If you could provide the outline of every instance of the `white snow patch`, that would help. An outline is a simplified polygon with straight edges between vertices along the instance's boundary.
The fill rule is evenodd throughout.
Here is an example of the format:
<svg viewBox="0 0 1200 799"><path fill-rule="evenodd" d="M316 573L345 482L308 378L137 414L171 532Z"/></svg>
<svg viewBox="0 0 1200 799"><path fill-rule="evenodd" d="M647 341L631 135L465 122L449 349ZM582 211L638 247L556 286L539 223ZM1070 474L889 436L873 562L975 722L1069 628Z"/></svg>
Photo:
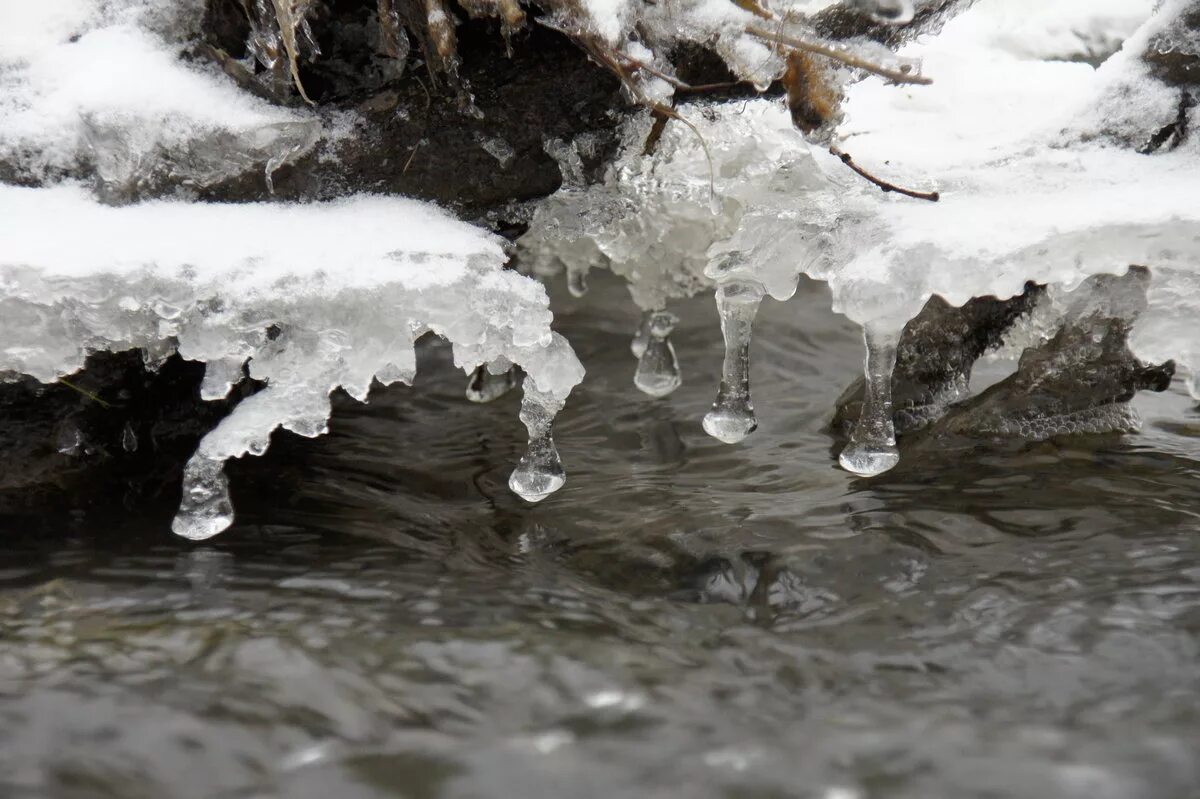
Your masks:
<svg viewBox="0 0 1200 799"><path fill-rule="evenodd" d="M275 107L246 93L214 67L190 64L181 56L204 4L192 1L173 4L143 0L60 0L32 3L21 0L0 0L0 162L25 178L41 181L68 173L96 172L102 187L119 200L136 194L142 182L155 179L155 169L168 171L173 182L189 181L202 185L258 167L271 168L312 148L320 132L320 123L313 114Z"/></svg>

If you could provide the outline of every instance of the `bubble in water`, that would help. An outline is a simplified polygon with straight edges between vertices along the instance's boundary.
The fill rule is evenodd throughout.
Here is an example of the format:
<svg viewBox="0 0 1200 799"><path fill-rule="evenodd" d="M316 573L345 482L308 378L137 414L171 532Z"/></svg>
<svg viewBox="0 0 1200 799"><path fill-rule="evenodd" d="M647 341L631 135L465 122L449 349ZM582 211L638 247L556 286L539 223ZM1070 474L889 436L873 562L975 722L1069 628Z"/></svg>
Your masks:
<svg viewBox="0 0 1200 799"><path fill-rule="evenodd" d="M839 456L839 461L843 468L858 475L871 476L888 471L899 462L899 453L896 446L892 402L892 374L895 366L899 331L870 324L864 326L864 339L866 347L865 369L866 377L864 397L859 418L850 436L850 441Z"/></svg>
<svg viewBox="0 0 1200 799"><path fill-rule="evenodd" d="M640 357L634 379L635 386L644 393L653 397L662 397L668 395L680 386L682 381L676 353L669 339L670 334L678 322L678 317L666 311L655 311L648 318L646 344Z"/></svg>
<svg viewBox="0 0 1200 799"><path fill-rule="evenodd" d="M480 365L472 373L469 378L465 393L466 399L478 403L487 403L495 400L512 390L516 386L515 368L511 367L499 374L493 374L486 365Z"/></svg>
<svg viewBox="0 0 1200 799"><path fill-rule="evenodd" d="M529 438L527 449L509 479L509 486L512 491L527 501L536 503L557 490L565 483L565 471L552 438L552 423L555 415L562 406L562 402L538 391L527 378L525 385L525 395L522 402L520 418L528 430Z"/></svg>
<svg viewBox="0 0 1200 799"><path fill-rule="evenodd" d="M193 540L204 540L221 532L230 526L234 519L232 503L228 491L228 482L223 470L223 462L213 460L198 452L188 463L184 470L182 499L179 511L172 523L172 530L178 535Z"/></svg>
<svg viewBox="0 0 1200 799"><path fill-rule="evenodd" d="M753 281L729 281L718 286L716 298L725 345L725 352L721 382L717 397L702 423L705 433L725 443L738 443L757 428L750 390L749 355L754 320L764 293L762 285Z"/></svg>

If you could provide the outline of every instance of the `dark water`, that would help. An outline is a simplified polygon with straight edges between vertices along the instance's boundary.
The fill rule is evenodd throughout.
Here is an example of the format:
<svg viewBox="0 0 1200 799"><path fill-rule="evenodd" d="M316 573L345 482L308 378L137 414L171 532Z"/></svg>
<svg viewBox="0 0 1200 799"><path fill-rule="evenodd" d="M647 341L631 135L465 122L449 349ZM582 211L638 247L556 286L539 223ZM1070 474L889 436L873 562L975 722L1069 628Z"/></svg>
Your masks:
<svg viewBox="0 0 1200 799"><path fill-rule="evenodd" d="M515 394L483 408L466 403L445 349L428 348L418 387L381 392L368 407L341 401L330 435L316 442L278 436L270 454L232 468L241 522L201 547L171 539L164 519L130 517L32 537L12 523L0 559L0 797L689 797L1185 799L1200 796L1200 415L1180 390L1138 399L1147 426L1141 435L914 456L889 475L864 481L837 470L824 426L834 399L860 366L856 328L829 313L822 288L807 283L792 303L766 303L757 330L753 376L761 429L740 446L708 440L698 424L714 393L720 364L719 333L710 300L689 303L674 339L685 371L683 389L662 401L635 392L628 340L636 318L614 285L595 287L587 305L562 297L560 321L590 371L556 428L569 485L539 507L525 506L503 487L523 444Z"/></svg>

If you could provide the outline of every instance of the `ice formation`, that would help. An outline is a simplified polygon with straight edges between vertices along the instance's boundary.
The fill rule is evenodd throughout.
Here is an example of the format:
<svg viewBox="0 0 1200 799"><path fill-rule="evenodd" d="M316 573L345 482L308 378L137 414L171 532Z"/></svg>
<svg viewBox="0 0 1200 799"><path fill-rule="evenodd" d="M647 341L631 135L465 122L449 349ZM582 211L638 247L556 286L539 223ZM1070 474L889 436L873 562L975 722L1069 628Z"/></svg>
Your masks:
<svg viewBox="0 0 1200 799"><path fill-rule="evenodd" d="M469 372L480 364L518 363L526 373L522 418L530 425L530 451L514 475L514 490L537 501L562 484L562 470L549 438L550 421L584 371L566 341L550 331L551 312L542 286L503 267L506 257L496 238L419 201L368 196L323 204L227 204L156 201L119 207L101 205L80 187L65 185L49 188L0 187L0 306L6 323L0 369L50 381L81 368L88 351L139 348L160 359L176 348L182 357L207 363L202 397L223 398L245 372L267 386L244 401L204 439L186 468L183 505L173 529L188 538L207 538L228 526L233 518L221 466L227 458L265 452L271 432L279 426L308 437L323 433L330 411L329 395L338 386L364 402L373 383L411 382L416 369L414 340L430 331L453 343L455 362ZM70 219L68 236L60 227Z"/></svg>
<svg viewBox="0 0 1200 799"><path fill-rule="evenodd" d="M1076 300L1062 300L1091 278L1146 263L1154 274L1130 342L1137 358L1179 361L1200 399L1200 344L1194 330L1200 306L1200 164L1195 90L1169 78L1200 56L1194 0L1022 0L787 0L770 8L753 0L705 0L652 4L620 0L544 0L539 24L558 29L619 79L629 99L645 109L624 121L622 149L599 183L585 181L582 157L596 150L589 138L545 142L563 171L563 188L539 203L518 249L524 270L544 277L565 268L572 295L583 296L588 269L604 267L625 278L645 318L632 343L635 386L663 397L681 384L669 301L713 290L725 343L722 381L703 428L724 443L740 442L758 426L749 386L752 327L761 300L790 298L801 274L829 283L835 308L863 326L865 353L861 410L839 462L853 473L875 475L897 463L892 378L902 331L934 295L956 306L978 297L1013 298L1031 281L1048 286L1027 346L1045 349ZM496 238L417 201L362 195L328 203L236 205L196 201L201 190L247 174L269 176L334 132L303 86L299 62L317 53L309 16L319 3L259 0L244 6L251 20L245 74L294 106L269 104L193 56L204 0L0 0L0 309L6 322L0 370L51 381L80 368L89 351L141 348L151 364L173 352L206 363L203 397L223 397L245 374L266 384L205 437L187 467L177 533L199 539L225 529L232 517L222 466L229 457L262 453L277 426L311 437L324 431L335 387L365 400L372 384L412 380L415 338L431 331L451 341L472 401L491 401L515 386L518 367L526 374L521 414L530 446L509 480L513 491L534 502L561 487L565 475L552 435L553 418L584 371L566 342L551 331L547 296L539 283L505 268L506 254ZM378 21L385 51L403 65L415 36L430 72L457 87L463 113L479 115L458 75L454 18L442 0L428 0L415 16L381 0ZM676 76L671 55L689 45L714 52L740 82L764 89L780 81L787 96L707 103ZM470 15L499 17L506 37L525 21L514 0L459 2ZM478 143L506 170L517 156L505 141L483 136ZM938 404L939 413L967 391L960 375ZM1123 357L1126 329L1108 343ZM1162 382L1163 370L1138 378Z"/></svg>
<svg viewBox="0 0 1200 799"><path fill-rule="evenodd" d="M980 0L937 35L902 48L899 58L919 59L933 84L900 88L869 79L849 88L834 150L800 135L783 103L766 99L726 104L680 104L677 111L689 124L669 124L650 156L643 153L652 123L647 117L628 123L624 150L601 183L560 193L543 204L522 244L531 269L540 273L606 267L628 279L635 302L650 310L715 285L723 322L729 322L728 285L753 285L780 301L792 295L800 273L828 282L835 308L865 328L866 407L840 461L849 470L872 475L896 464L890 378L899 332L933 294L959 305L974 297L1019 295L1028 280L1071 289L1093 273L1123 273L1132 263L1152 266L1150 306L1133 335L1134 352L1147 359L1174 358L1194 375L1200 367L1193 321L1200 312L1196 278L1200 256L1200 146L1194 138L1174 147L1197 113L1182 90L1159 80L1151 62L1155 53L1196 57L1199 35L1178 22L1192 0L1165 0L1153 17L1149 2L1037 2L1021 0ZM927 202L880 189L846 168L848 162L941 199ZM716 408L728 403L730 364L742 361L743 339L726 333L726 370ZM1097 68L1091 66L1124 40L1124 47ZM707 430L725 441L722 425L705 422Z"/></svg>

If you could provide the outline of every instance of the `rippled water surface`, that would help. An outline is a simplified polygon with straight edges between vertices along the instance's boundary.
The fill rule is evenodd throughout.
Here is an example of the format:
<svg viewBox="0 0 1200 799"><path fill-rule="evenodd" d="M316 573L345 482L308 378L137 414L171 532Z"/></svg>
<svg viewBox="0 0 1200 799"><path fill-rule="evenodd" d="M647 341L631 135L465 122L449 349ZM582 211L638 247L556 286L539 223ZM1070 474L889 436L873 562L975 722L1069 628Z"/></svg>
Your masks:
<svg viewBox="0 0 1200 799"><path fill-rule="evenodd" d="M366 407L343 397L329 435L315 442L278 435L268 456L231 467L241 522L222 537L200 547L170 538L165 518L72 519L36 534L10 520L0 558L0 797L29 797L820 797L827 799L970 797L1190 798L1200 796L1200 415L1180 390L1138 399L1147 424L1142 435L913 455L888 476L862 481L835 468L836 444L824 428L835 398L860 367L857 329L830 313L823 288L808 283L789 304L765 303L756 332L753 378L761 429L738 447L705 437L699 423L719 381L720 335L711 299L684 304L676 342L685 385L667 400L650 400L634 391L628 341L637 318L617 286L604 284L582 303L562 296L560 322L590 371L556 427L569 484L539 507L526 506L503 486L523 446L515 393L485 407L467 404L445 348L426 349L417 388L380 391Z"/></svg>

